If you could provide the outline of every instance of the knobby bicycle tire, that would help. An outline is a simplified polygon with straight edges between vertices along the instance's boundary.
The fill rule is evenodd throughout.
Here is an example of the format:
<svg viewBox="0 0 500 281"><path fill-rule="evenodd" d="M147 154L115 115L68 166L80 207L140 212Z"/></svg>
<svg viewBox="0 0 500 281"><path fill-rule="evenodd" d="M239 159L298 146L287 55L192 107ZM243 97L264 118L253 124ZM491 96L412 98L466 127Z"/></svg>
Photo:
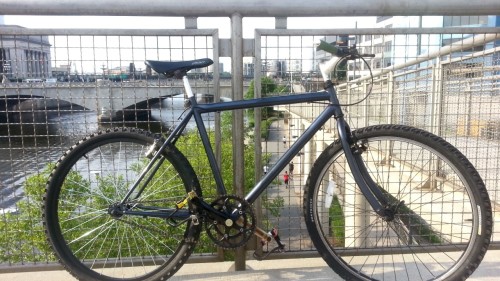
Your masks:
<svg viewBox="0 0 500 281"><path fill-rule="evenodd" d="M67 270L80 280L165 280L174 274L188 258L199 238L202 226L188 221L177 227L170 226L165 219L127 215L112 217L107 210L114 204L121 201L131 185L148 161L146 154L156 140L151 133L137 129L116 128L94 134L82 140L68 150L57 163L49 178L46 191L43 220L47 237L56 255ZM162 156L166 159L139 197L130 201L127 205L133 208L144 206L161 208L176 207L175 203L181 201L189 191L194 191L201 197L199 183L195 173L189 162L174 146L165 148Z"/></svg>
<svg viewBox="0 0 500 281"><path fill-rule="evenodd" d="M307 228L315 246L323 258L334 271L346 280L465 280L475 270L486 253L492 231L491 205L485 185L472 164L453 146L441 138L419 129L397 125L377 125L353 131L354 138L362 147L362 158L370 175L393 206L397 206L393 220L385 220L374 212L360 191L352 176L339 141L333 143L325 149L315 162L308 178L304 198L304 212Z"/></svg>

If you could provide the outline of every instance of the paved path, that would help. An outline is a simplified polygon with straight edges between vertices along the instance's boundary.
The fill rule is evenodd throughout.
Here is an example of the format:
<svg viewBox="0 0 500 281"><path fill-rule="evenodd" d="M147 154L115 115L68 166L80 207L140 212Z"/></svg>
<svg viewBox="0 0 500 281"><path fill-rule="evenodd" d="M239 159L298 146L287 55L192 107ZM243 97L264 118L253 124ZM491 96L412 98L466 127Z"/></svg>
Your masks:
<svg viewBox="0 0 500 281"><path fill-rule="evenodd" d="M305 177L302 175L297 174L297 166L295 169L295 174L289 184L289 188L285 188L283 176L285 171L289 172L288 166L280 172L278 179L279 184L272 185L267 191L268 200L273 200L277 198L283 199L284 206L280 210L280 216L277 218L270 216L270 222L272 226L277 226L283 243L286 244L287 249L295 251L313 249L303 218L302 195L301 190ZM271 168L289 147L293 138L290 133L288 125L281 119L272 123L270 129L267 141L262 142L263 153L268 153L272 155L269 161ZM286 145L283 144L283 136L286 136Z"/></svg>

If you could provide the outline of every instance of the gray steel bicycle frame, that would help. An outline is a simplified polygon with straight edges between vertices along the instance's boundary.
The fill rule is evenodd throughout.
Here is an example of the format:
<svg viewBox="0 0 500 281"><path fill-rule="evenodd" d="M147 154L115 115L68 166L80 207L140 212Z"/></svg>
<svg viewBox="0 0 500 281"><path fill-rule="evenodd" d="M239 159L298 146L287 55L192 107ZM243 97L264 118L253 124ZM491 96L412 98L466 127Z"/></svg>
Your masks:
<svg viewBox="0 0 500 281"><path fill-rule="evenodd" d="M275 164L252 189L245 197L246 201L252 204L288 164L293 158L321 128L329 120L333 117L337 120L337 128L344 152L352 173L361 191L374 210L379 214L383 214L383 209L387 204L385 197L369 175L359 153L351 151L352 141L349 127L345 121L334 88L330 87L327 91L297 94L285 96L269 97L245 100L204 104L198 104L195 96L189 99L191 106L184 117L157 151L150 162L121 203L125 203L133 194L139 196L150 179L149 177L137 193L135 190L147 174L152 175L161 163L161 151L178 139L188 123L193 117L212 170L218 194L223 195L227 194L211 143L201 115L205 113L210 113L243 109L311 102L328 101L328 105L310 125L278 160ZM148 212L137 212L138 215L147 215ZM170 217L169 213L165 213L160 217ZM136 212L126 212L131 216ZM154 217L159 215L150 214Z"/></svg>

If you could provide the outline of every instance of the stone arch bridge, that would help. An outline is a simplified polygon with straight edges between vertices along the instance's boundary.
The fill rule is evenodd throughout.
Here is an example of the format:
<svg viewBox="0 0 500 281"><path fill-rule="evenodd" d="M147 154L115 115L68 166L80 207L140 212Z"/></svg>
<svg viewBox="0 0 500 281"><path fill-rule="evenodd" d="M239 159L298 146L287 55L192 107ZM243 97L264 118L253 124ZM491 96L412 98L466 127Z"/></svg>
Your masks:
<svg viewBox="0 0 500 281"><path fill-rule="evenodd" d="M184 90L181 81L169 81L158 83L143 82L117 83L108 82L102 83L21 83L4 84L0 89L0 112L8 113L13 111L42 110L52 110L58 108L63 104L74 104L97 112L99 121L102 122L127 119L128 115L135 115L137 111L144 112L149 112L151 104L165 98L183 94ZM211 81L205 81L199 85L193 81L192 85L193 91L204 98L214 96L216 88ZM222 97L231 97L231 86L229 82L220 82L219 90Z"/></svg>

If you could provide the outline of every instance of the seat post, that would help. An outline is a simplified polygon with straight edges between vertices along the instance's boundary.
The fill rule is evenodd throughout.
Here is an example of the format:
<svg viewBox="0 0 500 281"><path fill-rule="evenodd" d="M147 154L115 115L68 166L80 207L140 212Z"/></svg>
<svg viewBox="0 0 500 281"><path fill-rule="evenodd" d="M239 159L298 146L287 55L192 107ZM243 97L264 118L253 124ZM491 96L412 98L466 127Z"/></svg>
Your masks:
<svg viewBox="0 0 500 281"><path fill-rule="evenodd" d="M182 78L184 86L188 99L192 99L190 98L194 97L194 93L193 92L187 76L188 75L184 75Z"/></svg>

